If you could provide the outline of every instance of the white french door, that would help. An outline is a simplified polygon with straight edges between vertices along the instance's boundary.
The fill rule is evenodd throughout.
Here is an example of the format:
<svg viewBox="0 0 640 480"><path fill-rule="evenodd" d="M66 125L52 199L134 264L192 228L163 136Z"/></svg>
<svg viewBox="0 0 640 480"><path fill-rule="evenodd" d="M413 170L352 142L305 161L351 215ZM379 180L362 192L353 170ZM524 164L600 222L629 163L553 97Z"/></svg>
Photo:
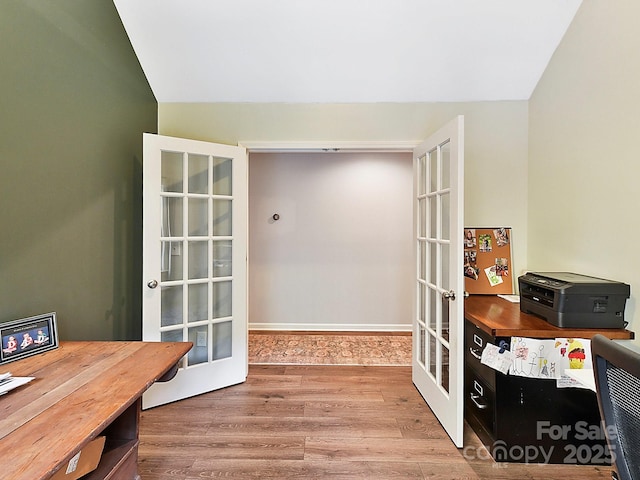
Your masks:
<svg viewBox="0 0 640 480"><path fill-rule="evenodd" d="M143 408L148 408L246 381L247 372L247 208L248 201L247 156L244 148L149 134L144 134L143 192L143 341L192 341L193 347L183 360L176 376L170 382L154 384L143 396Z"/></svg>
<svg viewBox="0 0 640 480"><path fill-rule="evenodd" d="M414 150L414 229L416 269L413 324L413 351L412 374L414 383L457 447L463 447L463 309L464 305L463 250L463 183L464 145L463 138L464 120L461 115L443 127Z"/></svg>

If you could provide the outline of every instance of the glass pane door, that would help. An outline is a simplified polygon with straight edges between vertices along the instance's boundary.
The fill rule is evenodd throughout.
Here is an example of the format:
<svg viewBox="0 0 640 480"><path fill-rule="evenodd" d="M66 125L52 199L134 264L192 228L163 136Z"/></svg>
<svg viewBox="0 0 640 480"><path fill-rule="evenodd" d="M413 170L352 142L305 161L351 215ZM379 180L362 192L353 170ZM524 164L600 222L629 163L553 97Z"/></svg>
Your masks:
<svg viewBox="0 0 640 480"><path fill-rule="evenodd" d="M463 315L462 238L463 198L462 193L463 143L462 139L463 123L462 117L458 117L434 134L414 151L414 192L415 196L414 221L416 266L413 370L412 375L414 383L457 446L462 446L463 416L463 359L462 355Z"/></svg>
<svg viewBox="0 0 640 480"><path fill-rule="evenodd" d="M427 318L419 315L419 362L446 395L449 391L449 300L442 293L450 291L449 272L450 242L449 219L450 214L449 161L450 142L448 140L421 155L418 159L418 192L417 203L424 206L418 208L417 229L419 233L417 238L418 264L418 312L428 312Z"/></svg>
<svg viewBox="0 0 640 480"><path fill-rule="evenodd" d="M245 381L247 366L246 284L247 200L246 152L242 148L153 135L145 135L144 196L144 249L143 270L145 277L143 305L143 340L164 342L189 341L194 345L183 361L177 379L163 386L156 383L144 398L157 396L158 404Z"/></svg>
<svg viewBox="0 0 640 480"><path fill-rule="evenodd" d="M194 345L185 360L185 367L230 357L232 353L232 330L229 325L233 320L232 290L233 202L232 159L206 155L161 150L161 215L162 219L160 235L161 249L161 341L191 341Z"/></svg>

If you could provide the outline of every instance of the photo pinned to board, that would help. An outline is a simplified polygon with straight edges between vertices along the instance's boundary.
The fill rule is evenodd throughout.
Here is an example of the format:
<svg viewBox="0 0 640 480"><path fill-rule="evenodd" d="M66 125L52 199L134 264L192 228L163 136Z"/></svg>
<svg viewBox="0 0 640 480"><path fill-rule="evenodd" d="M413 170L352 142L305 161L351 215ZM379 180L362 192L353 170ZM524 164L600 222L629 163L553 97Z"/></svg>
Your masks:
<svg viewBox="0 0 640 480"><path fill-rule="evenodd" d="M502 227L493 230L493 233L496 240L496 244L499 248L500 247L504 246L510 243L508 229Z"/></svg>
<svg viewBox="0 0 640 480"><path fill-rule="evenodd" d="M509 276L509 262L507 258L496 258L495 261L495 271L496 275L500 277L504 277Z"/></svg>
<svg viewBox="0 0 640 480"><path fill-rule="evenodd" d="M478 237L479 241L479 245L480 251L485 253L487 252L491 252L492 250L492 236L489 234L483 234Z"/></svg>
<svg viewBox="0 0 640 480"><path fill-rule="evenodd" d="M473 248L477 247L476 230L474 229L466 229L465 227L464 232L464 249Z"/></svg>
<svg viewBox="0 0 640 480"><path fill-rule="evenodd" d="M464 276L471 279L476 280L478 279L479 270L477 266L477 252L474 250L465 250L464 255Z"/></svg>

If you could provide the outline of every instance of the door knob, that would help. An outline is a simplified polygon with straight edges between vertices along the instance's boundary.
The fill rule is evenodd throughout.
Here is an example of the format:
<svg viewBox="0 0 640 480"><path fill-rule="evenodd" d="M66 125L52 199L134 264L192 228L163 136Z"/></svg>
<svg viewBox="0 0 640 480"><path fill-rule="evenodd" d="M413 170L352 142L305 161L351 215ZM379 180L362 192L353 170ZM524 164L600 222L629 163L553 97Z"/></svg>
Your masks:
<svg viewBox="0 0 640 480"><path fill-rule="evenodd" d="M448 290L450 291L443 292L442 295L443 299L452 300L452 301L455 300L456 296L454 290Z"/></svg>
<svg viewBox="0 0 640 480"><path fill-rule="evenodd" d="M158 281L154 279L154 280L149 281L147 284L148 288L153 289L155 289L158 285Z"/></svg>

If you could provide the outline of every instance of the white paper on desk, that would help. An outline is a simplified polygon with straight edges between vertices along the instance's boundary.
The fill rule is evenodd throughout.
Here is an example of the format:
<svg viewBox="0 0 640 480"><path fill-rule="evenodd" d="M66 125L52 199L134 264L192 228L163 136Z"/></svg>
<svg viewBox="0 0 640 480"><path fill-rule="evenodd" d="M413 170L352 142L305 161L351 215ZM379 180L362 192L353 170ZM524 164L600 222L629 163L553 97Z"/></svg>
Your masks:
<svg viewBox="0 0 640 480"><path fill-rule="evenodd" d="M519 295L509 294L498 294L497 296L506 300L512 303L520 303L520 297Z"/></svg>
<svg viewBox="0 0 640 480"><path fill-rule="evenodd" d="M9 381L0 385L0 396L16 388L32 381L36 377L12 377Z"/></svg>
<svg viewBox="0 0 640 480"><path fill-rule="evenodd" d="M507 374L513 362L514 356L510 351L505 349L501 354L499 346L487 343L483 351L481 358L481 363L486 365L505 374Z"/></svg>

